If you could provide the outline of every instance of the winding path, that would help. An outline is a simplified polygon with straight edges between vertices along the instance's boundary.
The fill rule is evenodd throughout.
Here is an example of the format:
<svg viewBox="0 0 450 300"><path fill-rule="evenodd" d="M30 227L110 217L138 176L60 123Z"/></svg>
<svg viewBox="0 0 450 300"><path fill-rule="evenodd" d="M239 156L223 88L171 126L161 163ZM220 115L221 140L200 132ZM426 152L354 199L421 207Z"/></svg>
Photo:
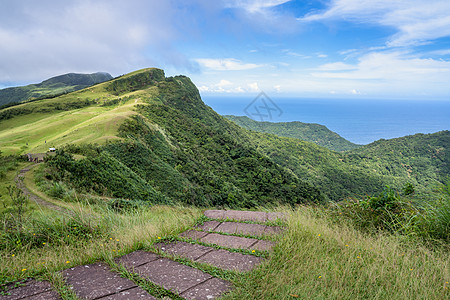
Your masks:
<svg viewBox="0 0 450 300"><path fill-rule="evenodd" d="M73 212L67 209L60 206L54 204L41 198L34 194L28 189L24 183L24 180L25 174L33 168L37 166L39 164L35 164L21 169L15 179L16 185L23 193L26 196L31 200L38 204L39 205L45 206L53 210L69 215L73 215Z"/></svg>

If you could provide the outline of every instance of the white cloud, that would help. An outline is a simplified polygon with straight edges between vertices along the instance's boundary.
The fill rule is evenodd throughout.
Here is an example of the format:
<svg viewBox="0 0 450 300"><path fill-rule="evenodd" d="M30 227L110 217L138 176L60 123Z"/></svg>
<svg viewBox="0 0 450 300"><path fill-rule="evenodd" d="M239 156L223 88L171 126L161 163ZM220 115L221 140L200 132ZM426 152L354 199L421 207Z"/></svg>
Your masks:
<svg viewBox="0 0 450 300"><path fill-rule="evenodd" d="M200 59L195 59L199 64L208 69L219 71L234 71L247 70L257 68L263 66L261 65L249 63L245 63L239 60L232 58L215 59L205 58L198 58Z"/></svg>
<svg viewBox="0 0 450 300"><path fill-rule="evenodd" d="M353 70L357 68L354 65L348 64L341 62L336 62L334 63L330 63L322 65L318 67L318 70L325 71L336 71Z"/></svg>
<svg viewBox="0 0 450 300"><path fill-rule="evenodd" d="M0 82L33 82L67 72L84 72L105 71L118 75L141 67L170 65L183 69L194 69L189 60L173 46L173 41L180 37L179 23L183 16L175 4L170 1L148 0L130 0L126 2L115 0L101 0L53 1L49 0L27 1L2 0L0 14Z"/></svg>
<svg viewBox="0 0 450 300"><path fill-rule="evenodd" d="M259 87L257 82L252 82L254 83L250 83L246 85L249 87L249 91L252 92L256 92L260 91Z"/></svg>
<svg viewBox="0 0 450 300"><path fill-rule="evenodd" d="M251 13L260 12L265 9L280 5L288 2L292 0L225 0L225 7L241 8Z"/></svg>
<svg viewBox="0 0 450 300"><path fill-rule="evenodd" d="M450 62L446 61L415 57L405 52L374 52L360 57L357 63L353 65L347 64L340 62L322 65L312 75L316 77L361 80L389 80L393 82L403 81L404 83L411 82L428 83L432 82L437 83L445 83L450 77Z"/></svg>
<svg viewBox="0 0 450 300"><path fill-rule="evenodd" d="M450 1L446 0L399 0L395 1L391 0L333 0L327 9L320 13L313 13L298 19L305 22L314 21L320 21L330 19L340 19L362 23L370 23L397 28L398 32L387 41L387 45L392 47L418 45L427 43L438 38L450 36Z"/></svg>
<svg viewBox="0 0 450 300"><path fill-rule="evenodd" d="M354 95L358 95L362 94L358 91L359 90L354 89L350 90L350 93Z"/></svg>

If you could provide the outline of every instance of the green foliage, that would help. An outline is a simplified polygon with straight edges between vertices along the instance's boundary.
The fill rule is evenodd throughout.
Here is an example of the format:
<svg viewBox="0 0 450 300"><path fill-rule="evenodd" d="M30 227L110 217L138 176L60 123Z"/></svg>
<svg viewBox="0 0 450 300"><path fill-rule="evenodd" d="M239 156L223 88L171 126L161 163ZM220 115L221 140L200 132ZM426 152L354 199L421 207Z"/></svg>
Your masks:
<svg viewBox="0 0 450 300"><path fill-rule="evenodd" d="M415 189L413 185L409 182L407 182L403 188L403 194L407 196L409 195L413 195L415 193Z"/></svg>
<svg viewBox="0 0 450 300"><path fill-rule="evenodd" d="M330 199L336 201L351 197L373 194L381 192L381 187L388 185L396 189L401 189L408 181L415 186L415 197L427 197L435 185L440 183L449 172L450 156L447 148L450 143L450 131L444 131L433 134L419 134L402 138L380 141L343 153L338 153L298 139L279 137L272 135L260 133L247 132L248 140L260 150L282 166L290 169L299 177L305 179L320 190Z"/></svg>
<svg viewBox="0 0 450 300"><path fill-rule="evenodd" d="M239 116L225 115L224 117L232 121L238 125L246 129L259 132L274 134L281 137L289 137L311 142L334 151L345 151L357 148L362 146L350 142L340 136L323 125L298 122L279 122L275 123L269 122L261 122L255 121L245 116Z"/></svg>
<svg viewBox="0 0 450 300"><path fill-rule="evenodd" d="M137 72L117 79L113 81L108 85L106 89L110 92L115 95L123 94L129 92L135 91L141 89L154 85L157 81L163 81L165 78L164 71L159 69L146 69L145 72Z"/></svg>
<svg viewBox="0 0 450 300"><path fill-rule="evenodd" d="M425 202L413 203L409 199L402 196L390 187L385 187L383 191L375 196L370 196L360 199L351 199L332 205L330 211L336 220L340 220L343 218L351 222L357 229L371 233L381 231L418 237L428 240L440 240L446 242L450 242L450 197L444 195L436 201L429 200Z"/></svg>
<svg viewBox="0 0 450 300"><path fill-rule="evenodd" d="M106 152L102 152L97 156L75 161L72 156L61 150L53 157L48 160L48 164L53 170L52 174L58 177L54 179L70 182L75 187L86 192L93 192L101 195L138 200L149 201L152 203L168 203L167 199L159 193L154 190L147 182Z"/></svg>
<svg viewBox="0 0 450 300"><path fill-rule="evenodd" d="M24 217L28 207L29 201L28 197L18 188L15 186L11 185L7 187L8 195L10 199L10 203L9 208L5 201L3 204L5 209L2 213L2 227L15 232L20 231L23 226Z"/></svg>

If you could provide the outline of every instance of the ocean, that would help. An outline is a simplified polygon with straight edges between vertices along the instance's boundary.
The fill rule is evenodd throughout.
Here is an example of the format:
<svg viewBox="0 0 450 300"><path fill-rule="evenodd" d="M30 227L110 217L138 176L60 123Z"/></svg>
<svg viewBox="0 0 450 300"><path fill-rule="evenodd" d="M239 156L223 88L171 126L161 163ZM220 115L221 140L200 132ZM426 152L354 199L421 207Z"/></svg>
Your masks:
<svg viewBox="0 0 450 300"><path fill-rule="evenodd" d="M379 100L357 99L317 99L295 98L278 98L274 97L268 98L263 95L257 99L250 97L228 97L202 96L203 101L221 115L246 115L257 121L285 122L297 121L324 125L351 142L359 144L367 144L380 139L387 139L420 133L431 133L443 130L450 130L450 101L424 100Z"/></svg>

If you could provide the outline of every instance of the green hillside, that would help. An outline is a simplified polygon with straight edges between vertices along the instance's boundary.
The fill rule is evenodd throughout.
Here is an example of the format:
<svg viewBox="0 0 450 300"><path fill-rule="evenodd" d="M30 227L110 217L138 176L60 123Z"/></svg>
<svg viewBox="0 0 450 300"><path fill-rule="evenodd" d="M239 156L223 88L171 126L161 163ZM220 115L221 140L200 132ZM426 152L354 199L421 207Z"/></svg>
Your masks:
<svg viewBox="0 0 450 300"><path fill-rule="evenodd" d="M271 122L262 122L253 120L245 116L239 116L225 115L224 117L232 121L242 127L254 131L274 134L283 137L289 137L311 142L334 151L345 151L358 148L360 145L355 144L343 138L323 125L298 122L299 121L291 122L279 122L275 123Z"/></svg>
<svg viewBox="0 0 450 300"><path fill-rule="evenodd" d="M432 134L420 134L389 140L381 140L354 150L341 153L329 150L311 143L295 139L260 133L249 133L248 138L256 146L258 150L267 155L277 163L292 170L297 176L304 178L332 200L341 200L347 197L355 197L378 193L387 185L399 190L408 182L414 185L417 191L417 197L430 197L429 193L435 189L450 174L449 170L450 160L448 149L450 142L450 131L443 131Z"/></svg>
<svg viewBox="0 0 450 300"><path fill-rule="evenodd" d="M0 147L5 154L12 153L43 152L50 146L60 150L56 156L48 162L47 179L63 182L68 188L84 193L90 193L111 198L121 198L159 203L183 203L206 206L251 207L258 205L276 205L284 203L322 202L324 198L319 191L254 149L245 139L244 130L225 120L202 102L197 89L187 77L181 76L165 78L163 70L147 69L132 73L109 82L59 97L26 103L0 111ZM74 160L72 154L83 155L84 159Z"/></svg>
<svg viewBox="0 0 450 300"><path fill-rule="evenodd" d="M87 74L82 74L70 73L50 78L38 84L32 84L25 86L0 89L0 107L3 106L14 103L26 101L32 99L47 97L71 92L82 89L95 84L113 79L111 75L107 73L97 72L99 73Z"/></svg>
<svg viewBox="0 0 450 300"><path fill-rule="evenodd" d="M153 203L185 203L203 206L248 207L286 203L322 202L328 199L337 201L350 197L357 197L381 192L386 184L399 190L407 183L411 183L417 191L415 197L428 197L438 184L442 183L449 172L449 158L448 149L450 132L446 131L428 135L417 135L386 141L382 140L347 152L336 152L307 141L247 130L219 115L203 103L195 85L186 76L166 77L160 69L145 69L78 91L53 98L26 103L0 110L0 149L4 155L46 152L50 146L59 149L57 156L47 163L46 180L63 183L58 192L61 198L72 189L81 193L134 200L143 200Z"/></svg>

